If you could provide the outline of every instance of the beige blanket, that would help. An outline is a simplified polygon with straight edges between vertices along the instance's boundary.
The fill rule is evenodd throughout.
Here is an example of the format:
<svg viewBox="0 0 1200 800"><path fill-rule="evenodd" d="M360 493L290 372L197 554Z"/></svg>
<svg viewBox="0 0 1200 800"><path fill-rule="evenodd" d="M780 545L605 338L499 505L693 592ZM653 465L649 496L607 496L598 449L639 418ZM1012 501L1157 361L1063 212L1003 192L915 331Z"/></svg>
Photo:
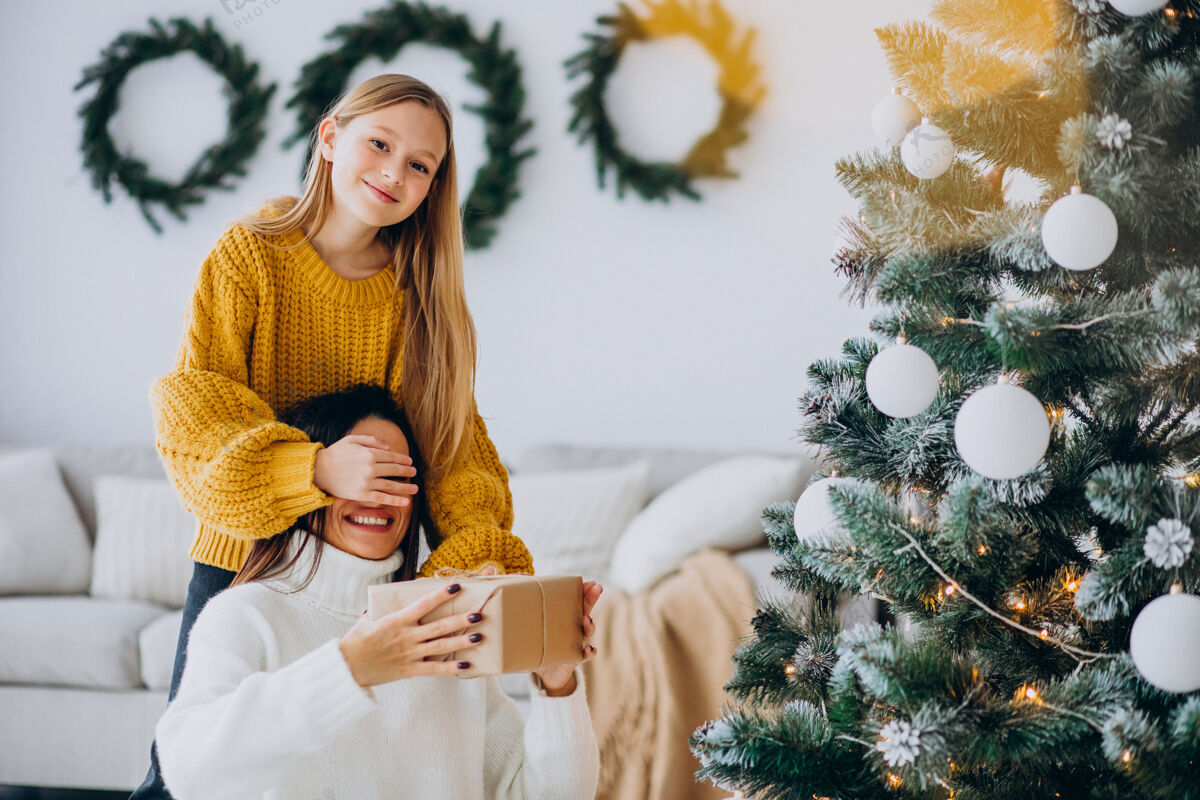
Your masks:
<svg viewBox="0 0 1200 800"><path fill-rule="evenodd" d="M688 749L687 739L701 723L717 717L725 697L722 687L732 673L731 654L750 631L749 622L756 610L751 582L723 551L705 550L685 560L680 572L633 596L607 588L595 609L597 658L584 665L589 704L601 752L600 800L664 800L729 797L727 792L696 782L693 776L699 765Z"/></svg>

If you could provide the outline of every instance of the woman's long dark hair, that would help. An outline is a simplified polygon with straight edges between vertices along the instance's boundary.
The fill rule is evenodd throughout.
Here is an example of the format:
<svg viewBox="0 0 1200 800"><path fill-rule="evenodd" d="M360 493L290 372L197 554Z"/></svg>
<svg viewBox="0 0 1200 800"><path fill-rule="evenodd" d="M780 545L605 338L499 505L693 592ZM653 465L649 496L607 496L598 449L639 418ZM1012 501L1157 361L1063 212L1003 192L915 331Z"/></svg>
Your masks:
<svg viewBox="0 0 1200 800"><path fill-rule="evenodd" d="M392 580L410 580L416 576L421 529L432 551L440 543L441 537L430 517L422 481L426 468L409 421L387 390L373 384L358 384L344 390L311 398L280 416L281 421L302 431L313 441L328 446L346 436L353 427L364 419L377 418L395 423L406 437L417 474L413 480L421 489L411 497L412 509L407 530L401 545L405 561ZM325 542L325 523L328 507L323 507L301 517L289 528L268 538L256 541L231 585L269 580L290 570L310 543L317 548L312 568L298 588L306 586L316 572ZM301 547L292 558L287 559L287 548L294 534L305 536Z"/></svg>

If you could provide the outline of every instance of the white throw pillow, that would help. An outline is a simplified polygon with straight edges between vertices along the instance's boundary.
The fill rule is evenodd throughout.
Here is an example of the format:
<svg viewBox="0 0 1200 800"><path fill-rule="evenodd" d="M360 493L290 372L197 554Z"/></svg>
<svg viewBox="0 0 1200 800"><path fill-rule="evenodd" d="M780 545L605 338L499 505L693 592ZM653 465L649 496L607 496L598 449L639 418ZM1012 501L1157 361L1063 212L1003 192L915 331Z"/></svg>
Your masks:
<svg viewBox="0 0 1200 800"><path fill-rule="evenodd" d="M514 534L521 538L532 553L536 574L570 574L603 582L607 580L613 547L628 523L637 515L649 498L649 464L640 461L626 466L512 475L510 479L514 510Z"/></svg>
<svg viewBox="0 0 1200 800"><path fill-rule="evenodd" d="M86 593L90 569L91 547L86 530L64 485L53 454L47 449L32 449L0 456L0 594L69 594Z"/></svg>
<svg viewBox="0 0 1200 800"><path fill-rule="evenodd" d="M116 476L100 476L96 481L97 528L92 570L91 595L98 597L145 601L176 608L184 606L193 565L188 553L195 534L195 519L182 508L175 490L165 479Z"/></svg>
<svg viewBox="0 0 1200 800"><path fill-rule="evenodd" d="M613 554L610 577L613 584L631 593L639 591L676 570L687 556L706 547L737 550L758 545L764 538L761 520L762 509L770 504L797 498L802 488L805 468L803 460L746 454L728 459L699 470L666 490L652 501L629 525L618 541Z"/></svg>

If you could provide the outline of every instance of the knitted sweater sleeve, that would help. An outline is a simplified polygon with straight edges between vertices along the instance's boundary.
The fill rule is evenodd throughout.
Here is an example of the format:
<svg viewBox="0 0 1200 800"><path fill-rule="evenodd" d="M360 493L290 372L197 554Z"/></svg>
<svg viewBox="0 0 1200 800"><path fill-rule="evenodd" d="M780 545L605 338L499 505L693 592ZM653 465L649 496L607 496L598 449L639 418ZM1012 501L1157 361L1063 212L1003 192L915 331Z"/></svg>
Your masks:
<svg viewBox="0 0 1200 800"><path fill-rule="evenodd" d="M488 679L488 718L485 748L485 795L500 800L592 800L597 793L600 767L599 750L586 700L582 671L576 670L577 687L571 695L564 697L549 697L535 685L530 691L531 705L528 721L523 721L514 701L505 694L496 679Z"/></svg>
<svg viewBox="0 0 1200 800"><path fill-rule="evenodd" d="M176 800L261 797L266 791L283 783L295 759L329 744L377 705L355 681L334 639L277 671L262 671L266 660L263 640L256 629L267 621L230 612L236 604L225 603L217 596L201 613L189 637L187 662L178 692L154 730L160 767L165 785Z"/></svg>
<svg viewBox="0 0 1200 800"><path fill-rule="evenodd" d="M428 499L431 515L443 540L420 570L427 578L443 567L472 571L489 561L499 564L508 572L533 572L532 556L522 541L511 533L513 513L507 473L488 434L483 419L475 412L473 438L469 452L442 480L428 488Z"/></svg>
<svg viewBox="0 0 1200 800"><path fill-rule="evenodd" d="M184 505L196 518L229 534L245 538L262 538L283 530L303 514L333 502L312 483L315 454L322 445L310 442L305 433L277 421L270 406L248 386L251 339L257 311L256 289L252 275L258 252L245 231L235 226L225 233L203 265L195 287L174 369L152 384L151 399L156 431L156 447Z"/></svg>

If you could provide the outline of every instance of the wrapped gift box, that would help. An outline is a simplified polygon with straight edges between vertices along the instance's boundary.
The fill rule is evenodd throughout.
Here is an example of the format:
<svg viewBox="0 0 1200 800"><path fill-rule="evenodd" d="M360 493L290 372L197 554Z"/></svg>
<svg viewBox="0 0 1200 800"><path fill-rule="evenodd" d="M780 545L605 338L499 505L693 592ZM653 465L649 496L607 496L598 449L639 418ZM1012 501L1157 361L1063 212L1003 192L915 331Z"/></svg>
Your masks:
<svg viewBox="0 0 1200 800"><path fill-rule="evenodd" d="M463 587L460 591L421 620L424 624L446 616L478 612L483 613L483 620L468 630L484 634L480 645L444 656L443 660L468 661L472 666L455 674L463 678L532 671L545 666L577 661L581 658L583 645L582 620L582 579L578 576L559 576L500 575L417 579L368 587L368 616L373 620L403 608L432 591L456 582Z"/></svg>

